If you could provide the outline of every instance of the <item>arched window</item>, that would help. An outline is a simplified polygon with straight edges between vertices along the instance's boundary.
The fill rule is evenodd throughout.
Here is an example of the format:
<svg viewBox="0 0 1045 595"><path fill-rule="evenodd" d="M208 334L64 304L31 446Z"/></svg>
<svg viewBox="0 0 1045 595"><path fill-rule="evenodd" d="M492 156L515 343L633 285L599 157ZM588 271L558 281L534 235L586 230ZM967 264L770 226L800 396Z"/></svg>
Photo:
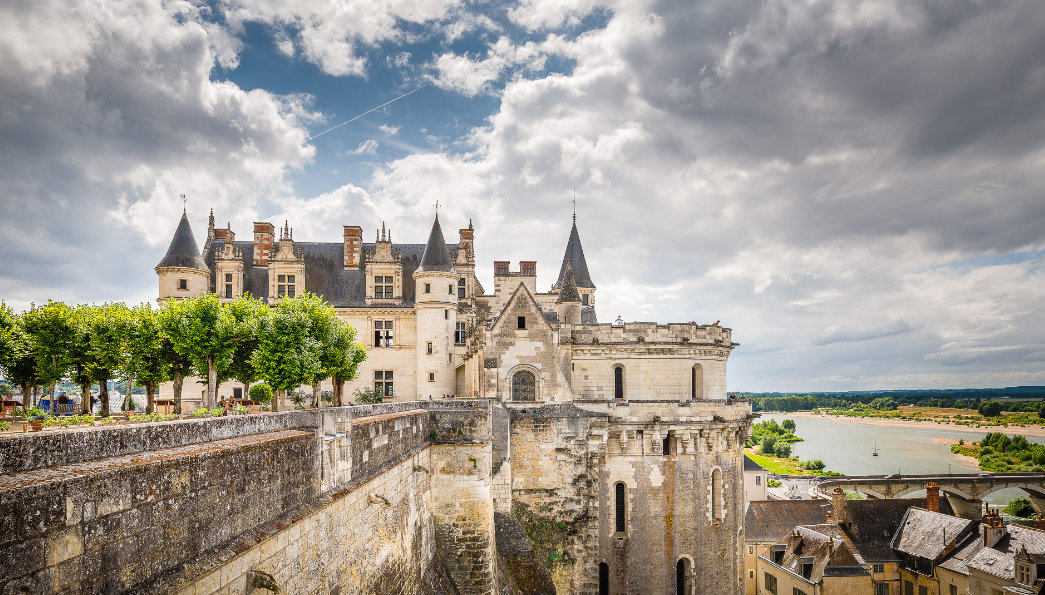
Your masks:
<svg viewBox="0 0 1045 595"><path fill-rule="evenodd" d="M599 595L609 595L609 568L607 563L603 562L599 564Z"/></svg>
<svg viewBox="0 0 1045 595"><path fill-rule="evenodd" d="M615 532L622 533L626 531L626 488L624 482L618 482L615 486Z"/></svg>
<svg viewBox="0 0 1045 595"><path fill-rule="evenodd" d="M714 469L712 474L711 507L713 519L717 521L722 520L723 516L722 503L722 474L720 469Z"/></svg>
<svg viewBox="0 0 1045 595"><path fill-rule="evenodd" d="M694 365L691 371L691 400L703 400L704 396L703 385L703 367L700 363Z"/></svg>
<svg viewBox="0 0 1045 595"><path fill-rule="evenodd" d="M624 391L623 366L618 365L614 367L614 399L624 399Z"/></svg>
<svg viewBox="0 0 1045 595"><path fill-rule="evenodd" d="M536 378L533 372L526 370L520 370L513 375L512 380L512 400L517 401L534 401L536 396Z"/></svg>

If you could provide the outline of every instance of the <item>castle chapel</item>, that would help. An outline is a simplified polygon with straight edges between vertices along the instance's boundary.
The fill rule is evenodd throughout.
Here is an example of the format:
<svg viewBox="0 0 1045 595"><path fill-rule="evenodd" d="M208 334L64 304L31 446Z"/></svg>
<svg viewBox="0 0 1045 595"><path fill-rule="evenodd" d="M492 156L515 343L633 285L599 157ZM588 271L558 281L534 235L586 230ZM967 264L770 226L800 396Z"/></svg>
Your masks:
<svg viewBox="0 0 1045 595"><path fill-rule="evenodd" d="M356 388L375 387L389 402L476 397L491 400L494 432L491 467L495 512L514 520L535 514L566 527L557 548L570 570L546 577L559 593L629 593L738 594L742 592L743 449L752 420L750 403L726 397L726 364L734 344L730 329L714 324L600 323L596 315L596 291L574 221L555 283L543 293L536 286L536 262L495 261L492 294L476 278L473 224L459 230L456 244L448 244L437 216L426 243L395 243L384 224L370 244L359 226L345 226L341 242L296 242L289 226L256 221L251 239L238 240L231 227L215 228L213 213L201 252L184 214L167 252L155 269L159 277L159 302L213 292L225 301L246 293L271 302L308 291L322 296L356 331L369 350L355 382L346 385L346 400ZM186 380L182 401L189 410L200 404L205 386ZM242 389L229 382L218 393L227 397ZM161 398L171 394L170 383L161 389Z"/></svg>

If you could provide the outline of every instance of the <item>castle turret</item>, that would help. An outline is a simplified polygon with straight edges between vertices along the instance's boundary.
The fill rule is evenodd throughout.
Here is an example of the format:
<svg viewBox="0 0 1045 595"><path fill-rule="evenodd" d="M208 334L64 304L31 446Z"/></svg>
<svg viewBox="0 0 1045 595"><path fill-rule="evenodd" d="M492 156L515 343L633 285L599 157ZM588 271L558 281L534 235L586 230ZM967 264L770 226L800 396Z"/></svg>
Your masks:
<svg viewBox="0 0 1045 595"><path fill-rule="evenodd" d="M159 281L159 294L157 302L162 303L169 299L181 299L203 295L209 290L210 271L198 248L186 214L184 210L182 217L175 232L170 245L165 255L155 268Z"/></svg>
<svg viewBox="0 0 1045 595"><path fill-rule="evenodd" d="M417 399L437 398L455 393L455 377L453 363L453 337L456 321L458 273L454 271L437 215L418 268L413 275L415 282L415 305L417 336Z"/></svg>
<svg viewBox="0 0 1045 595"><path fill-rule="evenodd" d="M559 290L559 294L556 300L556 309L559 321L565 324L578 324L581 320L581 307L582 301L576 285L575 276L572 267L571 261L567 259L562 284Z"/></svg>
<svg viewBox="0 0 1045 595"><path fill-rule="evenodd" d="M594 300L595 286L591 279L588 269L576 224L576 217L574 217L573 224L558 278L556 282L552 287L552 291L561 291L565 278L568 264L572 266L577 290L581 297L582 307L587 308L594 308Z"/></svg>

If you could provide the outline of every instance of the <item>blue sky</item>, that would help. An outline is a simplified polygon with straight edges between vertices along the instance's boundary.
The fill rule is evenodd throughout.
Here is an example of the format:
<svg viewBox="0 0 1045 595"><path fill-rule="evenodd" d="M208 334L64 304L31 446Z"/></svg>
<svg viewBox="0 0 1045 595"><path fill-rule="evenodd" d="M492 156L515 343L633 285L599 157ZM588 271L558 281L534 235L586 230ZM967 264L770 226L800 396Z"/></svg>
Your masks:
<svg viewBox="0 0 1045 595"><path fill-rule="evenodd" d="M577 193L578 223L604 320L695 321L728 325L741 345L730 359L729 390L828 390L1045 384L1044 278L1045 230L1045 4L1013 1L974 3L757 0L529 0L509 4L459 0L251 1L38 1L0 5L0 238L0 299L18 309L53 298L73 302L152 301L156 291L155 267L168 243L187 195L190 220L201 242L209 210L243 237L255 220L289 221L298 240L339 241L342 225L362 225L368 238L385 220L397 241L424 242L437 199L447 236L474 220L480 279L491 288L492 260L538 260L538 285L552 284L568 237L573 187ZM311 136L425 84L409 96L317 138Z"/></svg>

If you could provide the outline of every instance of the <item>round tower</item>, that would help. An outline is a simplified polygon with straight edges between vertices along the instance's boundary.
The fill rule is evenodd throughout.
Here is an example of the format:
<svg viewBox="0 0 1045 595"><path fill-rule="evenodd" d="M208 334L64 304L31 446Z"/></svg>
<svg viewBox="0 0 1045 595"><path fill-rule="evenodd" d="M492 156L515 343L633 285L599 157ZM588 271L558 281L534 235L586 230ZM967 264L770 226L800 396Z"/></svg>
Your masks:
<svg viewBox="0 0 1045 595"><path fill-rule="evenodd" d="M415 285L415 303L417 347L417 398L422 399L433 399L453 394L455 390L455 376L453 362L453 341L456 319L458 274L454 271L437 215L419 266L413 274Z"/></svg>
<svg viewBox="0 0 1045 595"><path fill-rule="evenodd" d="M163 304L166 300L201 296L209 291L210 281L210 271L197 246L185 210L183 214L170 245L165 255L155 268L159 281L158 303Z"/></svg>

